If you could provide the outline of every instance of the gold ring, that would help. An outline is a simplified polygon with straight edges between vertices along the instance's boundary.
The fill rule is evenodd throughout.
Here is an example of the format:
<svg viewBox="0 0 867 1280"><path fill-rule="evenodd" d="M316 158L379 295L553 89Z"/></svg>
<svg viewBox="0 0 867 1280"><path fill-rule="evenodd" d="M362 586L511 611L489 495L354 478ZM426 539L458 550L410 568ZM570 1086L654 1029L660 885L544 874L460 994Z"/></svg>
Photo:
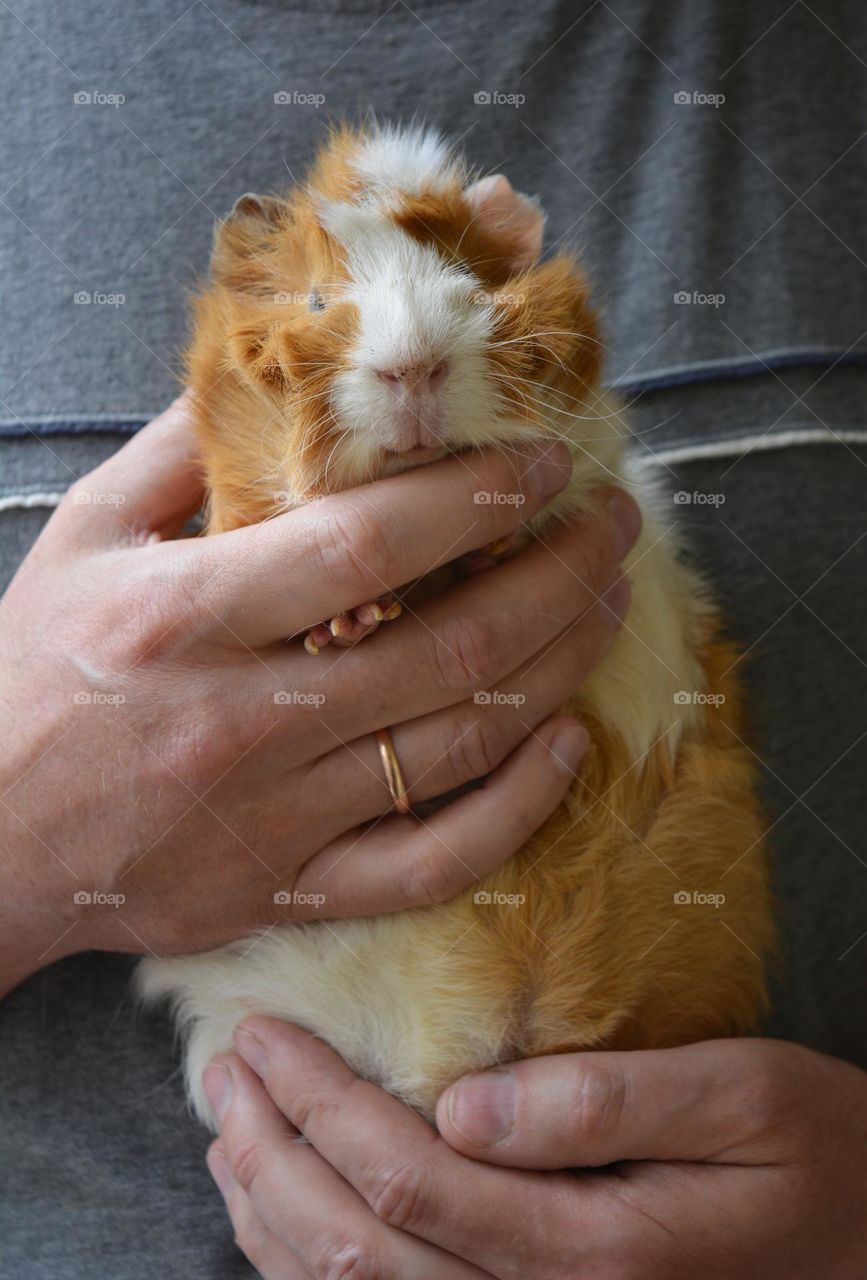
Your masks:
<svg viewBox="0 0 867 1280"><path fill-rule="evenodd" d="M411 807L402 773L390 732L386 727L376 732L376 738L379 748L385 774L386 782L390 791L395 810L402 815L411 812Z"/></svg>

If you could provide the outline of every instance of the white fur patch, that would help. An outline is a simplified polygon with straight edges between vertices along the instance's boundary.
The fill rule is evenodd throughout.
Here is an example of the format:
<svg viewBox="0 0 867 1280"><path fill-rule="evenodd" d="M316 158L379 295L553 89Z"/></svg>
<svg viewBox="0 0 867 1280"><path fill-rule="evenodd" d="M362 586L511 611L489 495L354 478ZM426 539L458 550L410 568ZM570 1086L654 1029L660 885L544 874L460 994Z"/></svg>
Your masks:
<svg viewBox="0 0 867 1280"><path fill-rule="evenodd" d="M393 126L382 126L362 144L352 162L354 169L372 192L397 190L414 194L426 189L438 190L463 174L462 164L451 157L449 146L441 134L436 130L419 126L402 128Z"/></svg>

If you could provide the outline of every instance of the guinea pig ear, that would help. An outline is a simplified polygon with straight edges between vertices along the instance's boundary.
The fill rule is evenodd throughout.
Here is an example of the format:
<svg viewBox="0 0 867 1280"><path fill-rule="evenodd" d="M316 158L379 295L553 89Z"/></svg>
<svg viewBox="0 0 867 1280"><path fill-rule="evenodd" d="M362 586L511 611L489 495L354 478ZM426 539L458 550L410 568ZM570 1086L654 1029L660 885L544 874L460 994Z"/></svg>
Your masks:
<svg viewBox="0 0 867 1280"><path fill-rule="evenodd" d="M474 212L476 220L492 233L507 237L509 242L509 264L516 273L525 270L537 264L541 254L545 216L537 201L514 190L505 175L497 174L479 179L466 188L464 195Z"/></svg>
<svg viewBox="0 0 867 1280"><path fill-rule="evenodd" d="M271 226L276 224L285 210L285 203L274 197L248 192L240 196L235 203L227 221L242 219L252 219L261 223L265 226Z"/></svg>
<svg viewBox="0 0 867 1280"><path fill-rule="evenodd" d="M269 232L287 217L287 205L275 197L246 193L235 202L231 213L216 227L211 262L211 273L213 278L240 292L261 292L266 281L264 265L258 255Z"/></svg>

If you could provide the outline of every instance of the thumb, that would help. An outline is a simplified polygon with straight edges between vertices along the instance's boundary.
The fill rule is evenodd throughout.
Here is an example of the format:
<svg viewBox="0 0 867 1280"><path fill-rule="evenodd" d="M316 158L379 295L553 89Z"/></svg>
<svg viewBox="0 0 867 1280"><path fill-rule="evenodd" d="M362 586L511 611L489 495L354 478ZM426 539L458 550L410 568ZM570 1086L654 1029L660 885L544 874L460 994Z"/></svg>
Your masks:
<svg viewBox="0 0 867 1280"><path fill-rule="evenodd" d="M98 529L112 537L134 534L138 539L154 532L168 538L178 532L199 506L203 497L204 483L191 412L192 394L187 391L179 397L161 414L143 428L114 455L75 485L71 495L71 504L77 516L85 519L89 530Z"/></svg>
<svg viewBox="0 0 867 1280"><path fill-rule="evenodd" d="M721 1040L665 1050L565 1054L515 1062L501 1070L465 1076L440 1096L436 1122L443 1138L462 1153L493 1164L541 1170L601 1166L625 1160L666 1160L748 1164L774 1161L772 1148L779 1142L780 1109L774 1102L779 1094L789 1095L793 1056L800 1058L797 1048L771 1041Z"/></svg>

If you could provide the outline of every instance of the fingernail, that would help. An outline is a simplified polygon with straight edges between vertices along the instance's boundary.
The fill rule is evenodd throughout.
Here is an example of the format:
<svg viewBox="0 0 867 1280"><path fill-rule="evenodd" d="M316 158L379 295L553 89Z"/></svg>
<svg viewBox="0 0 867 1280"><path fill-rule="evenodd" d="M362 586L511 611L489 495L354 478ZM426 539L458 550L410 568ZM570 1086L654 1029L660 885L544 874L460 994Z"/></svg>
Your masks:
<svg viewBox="0 0 867 1280"><path fill-rule="evenodd" d="M606 509L615 526L615 543L619 560L635 545L641 529L641 515L637 504L622 489L615 487L609 491L606 501Z"/></svg>
<svg viewBox="0 0 867 1280"><path fill-rule="evenodd" d="M628 610L631 600L631 585L627 577L621 575L603 596L601 600L602 606L606 611L610 619L622 621Z"/></svg>
<svg viewBox="0 0 867 1280"><path fill-rule="evenodd" d="M210 1173L224 1198L228 1197L236 1185L234 1178L229 1167L228 1162L222 1149L214 1147L208 1154L206 1161Z"/></svg>
<svg viewBox="0 0 867 1280"><path fill-rule="evenodd" d="M588 731L584 726L579 724L565 725L559 729L549 746L549 751L557 768L573 776L590 742Z"/></svg>
<svg viewBox="0 0 867 1280"><path fill-rule="evenodd" d="M403 608L401 602L396 602L386 610L383 616L383 620L389 621L395 619L401 615Z"/></svg>
<svg viewBox="0 0 867 1280"><path fill-rule="evenodd" d="M263 1078L267 1068L267 1053L263 1042L250 1031L240 1026L235 1033L234 1039L235 1045L240 1055L256 1074Z"/></svg>
<svg viewBox="0 0 867 1280"><path fill-rule="evenodd" d="M209 1101L218 1121L222 1123L231 1103L233 1090L231 1077L229 1071L223 1066L219 1064L210 1064L203 1076L203 1085Z"/></svg>
<svg viewBox="0 0 867 1280"><path fill-rule="evenodd" d="M474 1146L487 1147L501 1143L511 1134L514 1124L515 1088L513 1076L508 1072L490 1072L465 1076L452 1087L448 1099L447 1111L449 1119L456 1130Z"/></svg>
<svg viewBox="0 0 867 1280"><path fill-rule="evenodd" d="M528 464L527 479L530 487L537 494L543 503L563 490L571 477L572 471L572 457L567 447L558 441L553 443L546 442L531 446L536 453L536 460Z"/></svg>

